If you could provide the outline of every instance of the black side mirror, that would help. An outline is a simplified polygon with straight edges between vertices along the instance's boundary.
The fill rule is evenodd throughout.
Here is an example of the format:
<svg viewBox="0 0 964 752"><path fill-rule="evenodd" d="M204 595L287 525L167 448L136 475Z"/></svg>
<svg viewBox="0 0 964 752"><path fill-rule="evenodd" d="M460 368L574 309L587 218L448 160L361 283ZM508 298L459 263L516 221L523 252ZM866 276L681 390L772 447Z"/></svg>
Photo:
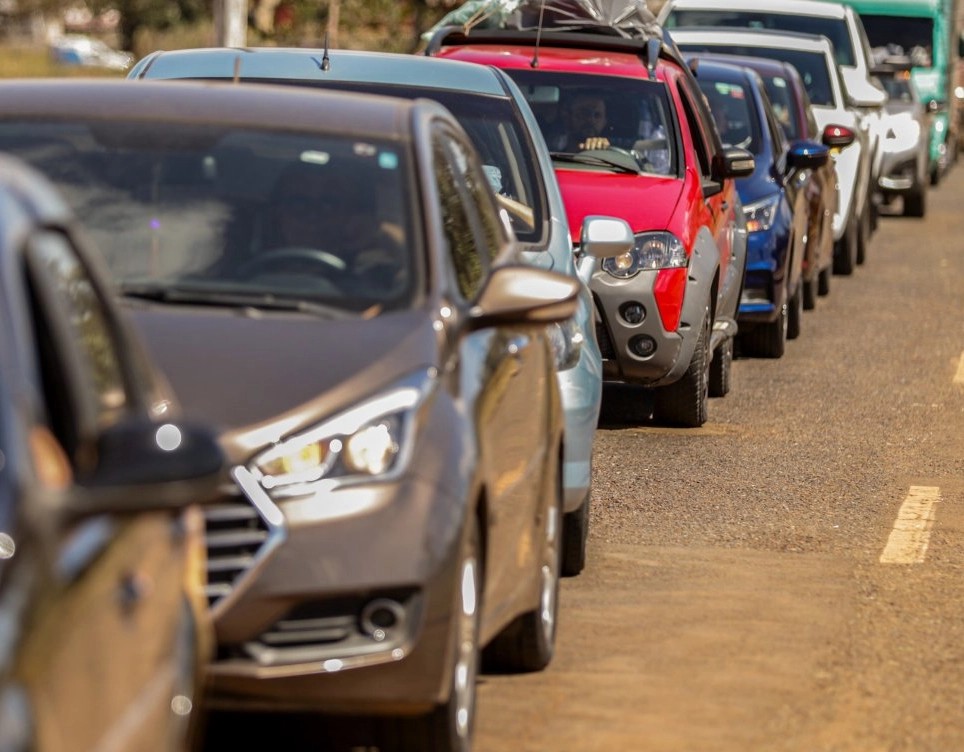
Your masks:
<svg viewBox="0 0 964 752"><path fill-rule="evenodd" d="M755 158L749 151L736 147L727 147L719 156L717 174L724 178L738 178L752 175L755 169Z"/></svg>
<svg viewBox="0 0 964 752"><path fill-rule="evenodd" d="M94 448L93 469L77 478L77 492L73 494L64 511L68 518L101 514L121 514L157 510L175 509L203 501L211 496L221 481L226 461L215 434L208 428L185 422L155 423L144 418L120 422L108 428L99 436Z"/></svg>
<svg viewBox="0 0 964 752"><path fill-rule="evenodd" d="M787 165L789 170L818 169L826 165L829 159L829 148L825 145L810 140L800 140L792 143L787 153Z"/></svg>

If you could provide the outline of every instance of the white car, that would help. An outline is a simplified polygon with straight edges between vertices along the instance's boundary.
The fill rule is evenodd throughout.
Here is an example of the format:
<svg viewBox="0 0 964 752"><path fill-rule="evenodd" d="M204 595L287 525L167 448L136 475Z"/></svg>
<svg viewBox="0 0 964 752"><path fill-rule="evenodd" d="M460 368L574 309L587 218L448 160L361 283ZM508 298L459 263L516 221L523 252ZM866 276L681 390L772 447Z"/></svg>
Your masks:
<svg viewBox="0 0 964 752"><path fill-rule="evenodd" d="M110 70L125 71L134 63L134 56L130 53L113 49L101 40L82 35L64 35L54 40L50 45L50 52L55 61L62 64L105 68Z"/></svg>
<svg viewBox="0 0 964 752"><path fill-rule="evenodd" d="M834 253L834 273L847 275L852 274L859 259L860 245L866 242L867 214L870 210L871 157L866 130L862 130L859 113L849 104L845 85L835 62L832 43L825 37L800 34L779 34L761 30L721 28L703 29L674 29L670 34L682 51L695 53L706 52L776 59L793 65L800 74L810 99L813 114L834 159L839 181L837 209L833 217Z"/></svg>
<svg viewBox="0 0 964 752"><path fill-rule="evenodd" d="M880 170L880 144L885 134L882 109L888 95L872 76L873 57L864 27L859 15L852 7L824 0L669 0L659 13L659 20L675 38L677 30L686 27L710 27L730 30L751 29L825 36L832 42L835 60L844 80L847 95L859 118L860 129L866 132L872 170L868 177L871 190L867 196L867 207L861 207L857 215L862 221L857 263L862 263L866 254L866 240L874 229L876 216L873 200Z"/></svg>
<svg viewBox="0 0 964 752"><path fill-rule="evenodd" d="M903 215L914 217L924 217L926 209L926 195L929 178L929 139L930 118L911 81L909 70L878 71L878 76L891 97L885 108L885 133L881 148L881 167L878 185L887 203L895 196L903 196Z"/></svg>

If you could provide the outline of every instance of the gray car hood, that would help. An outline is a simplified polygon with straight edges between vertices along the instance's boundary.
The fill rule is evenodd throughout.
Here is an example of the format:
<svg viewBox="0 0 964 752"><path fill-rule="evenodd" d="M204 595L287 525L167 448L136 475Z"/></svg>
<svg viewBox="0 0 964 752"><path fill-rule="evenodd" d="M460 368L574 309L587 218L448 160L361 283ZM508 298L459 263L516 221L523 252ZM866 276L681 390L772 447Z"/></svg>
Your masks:
<svg viewBox="0 0 964 752"><path fill-rule="evenodd" d="M130 315L157 363L171 383L186 416L205 420L221 431L226 451L237 462L253 451L252 435L281 437L304 429L324 418L375 393L416 370L433 365L438 353L431 317L425 309L384 314L372 319L326 319L298 314L267 312L253 317L230 309L137 304L129 306Z"/></svg>

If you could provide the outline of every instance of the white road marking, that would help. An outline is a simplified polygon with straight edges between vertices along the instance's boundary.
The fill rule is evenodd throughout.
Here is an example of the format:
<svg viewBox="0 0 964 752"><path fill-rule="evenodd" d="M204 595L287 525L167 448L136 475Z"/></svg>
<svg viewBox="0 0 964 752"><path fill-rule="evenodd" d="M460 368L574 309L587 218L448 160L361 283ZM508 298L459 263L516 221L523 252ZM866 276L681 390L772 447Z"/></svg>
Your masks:
<svg viewBox="0 0 964 752"><path fill-rule="evenodd" d="M907 496L900 509L892 531L880 559L881 564L911 564L924 562L932 526L936 515L934 505L941 500L939 487L911 486Z"/></svg>
<svg viewBox="0 0 964 752"><path fill-rule="evenodd" d="M964 355L963 353L959 360L957 370L953 379L953 383L959 385L964 385Z"/></svg>

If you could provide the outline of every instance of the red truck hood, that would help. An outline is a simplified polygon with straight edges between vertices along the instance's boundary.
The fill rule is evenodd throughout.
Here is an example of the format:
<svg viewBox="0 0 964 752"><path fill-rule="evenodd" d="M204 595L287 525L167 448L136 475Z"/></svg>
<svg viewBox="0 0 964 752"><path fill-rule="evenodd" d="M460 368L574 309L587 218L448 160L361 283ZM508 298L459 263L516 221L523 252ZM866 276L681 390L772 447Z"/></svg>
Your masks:
<svg viewBox="0 0 964 752"><path fill-rule="evenodd" d="M614 216L627 220L634 233L656 230L673 229L669 225L683 189L682 179L650 176L618 175L580 170L557 169L556 173L564 201L574 243L579 243L582 224L585 216L596 215Z"/></svg>

